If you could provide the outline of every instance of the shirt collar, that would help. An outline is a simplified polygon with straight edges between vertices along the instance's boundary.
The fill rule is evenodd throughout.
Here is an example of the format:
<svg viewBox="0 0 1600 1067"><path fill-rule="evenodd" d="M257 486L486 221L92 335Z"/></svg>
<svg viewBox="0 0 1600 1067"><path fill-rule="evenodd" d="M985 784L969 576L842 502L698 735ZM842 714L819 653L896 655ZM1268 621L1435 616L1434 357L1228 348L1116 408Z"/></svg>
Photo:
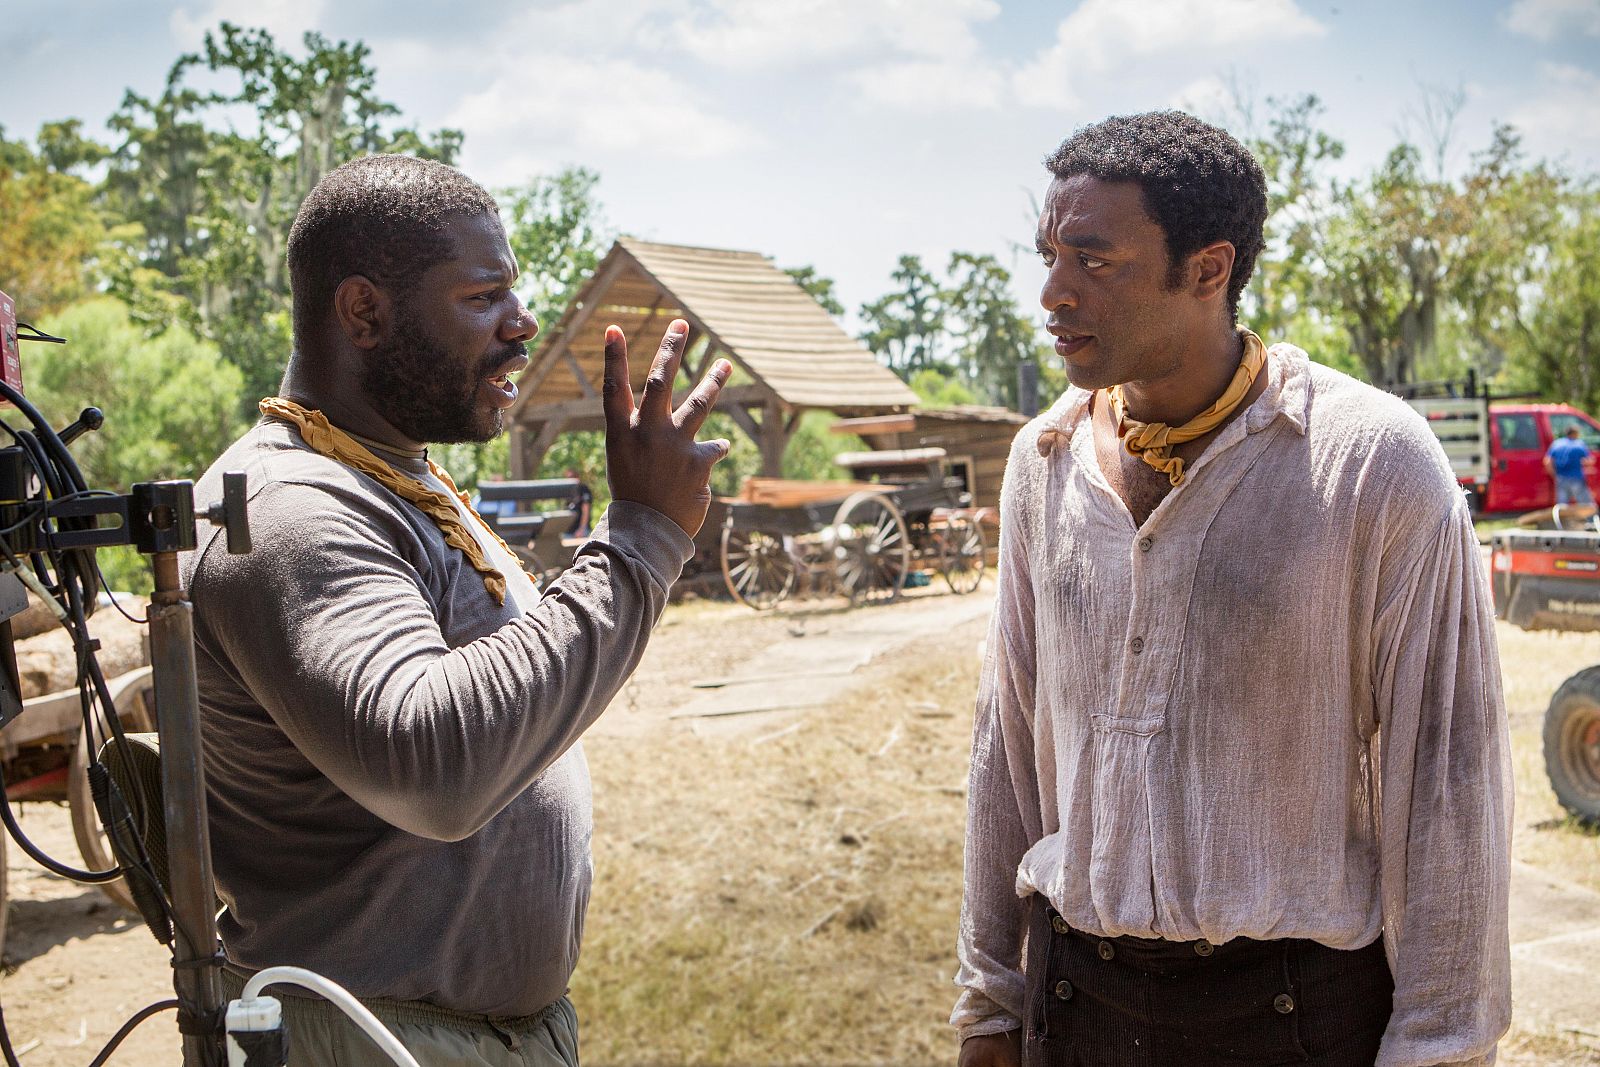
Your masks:
<svg viewBox="0 0 1600 1067"><path fill-rule="evenodd" d="M1280 343L1268 347L1266 371L1268 376L1267 386L1246 412L1243 420L1246 433L1253 434L1267 427L1281 415L1302 435L1306 432L1311 395L1310 382L1310 359L1304 351L1290 344ZM1070 439L1077 426L1088 412L1092 392L1071 385L1041 417L1036 446L1041 456L1048 458L1059 444Z"/></svg>

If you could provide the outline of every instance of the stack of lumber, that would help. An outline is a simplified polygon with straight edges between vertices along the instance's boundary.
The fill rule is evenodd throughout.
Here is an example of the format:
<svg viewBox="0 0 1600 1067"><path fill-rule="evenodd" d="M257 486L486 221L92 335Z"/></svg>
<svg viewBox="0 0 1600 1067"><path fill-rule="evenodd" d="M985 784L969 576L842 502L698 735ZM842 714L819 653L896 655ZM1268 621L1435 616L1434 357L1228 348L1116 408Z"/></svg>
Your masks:
<svg viewBox="0 0 1600 1067"><path fill-rule="evenodd" d="M840 481L806 481L758 477L745 479L738 498L742 502L760 504L781 508L802 507L809 504L843 499L858 491L887 491L896 487L872 483Z"/></svg>

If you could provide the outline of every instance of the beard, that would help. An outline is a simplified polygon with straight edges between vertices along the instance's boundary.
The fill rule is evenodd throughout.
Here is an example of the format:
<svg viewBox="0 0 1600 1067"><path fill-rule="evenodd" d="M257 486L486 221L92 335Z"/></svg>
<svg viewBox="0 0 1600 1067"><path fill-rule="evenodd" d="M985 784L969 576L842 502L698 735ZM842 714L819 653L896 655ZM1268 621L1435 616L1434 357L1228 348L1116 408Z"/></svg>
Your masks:
<svg viewBox="0 0 1600 1067"><path fill-rule="evenodd" d="M486 353L469 366L430 336L413 314L400 313L391 339L368 353L362 375L362 386L377 409L394 427L416 442L437 444L490 441L503 430L503 411L498 406L479 404L478 393L486 379L512 359L527 352L520 342Z"/></svg>

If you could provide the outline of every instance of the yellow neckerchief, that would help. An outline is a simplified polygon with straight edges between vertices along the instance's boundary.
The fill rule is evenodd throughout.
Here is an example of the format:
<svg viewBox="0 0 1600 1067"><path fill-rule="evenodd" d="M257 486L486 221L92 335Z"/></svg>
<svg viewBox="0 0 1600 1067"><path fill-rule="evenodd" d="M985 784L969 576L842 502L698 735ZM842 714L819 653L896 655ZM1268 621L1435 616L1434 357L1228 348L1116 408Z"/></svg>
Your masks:
<svg viewBox="0 0 1600 1067"><path fill-rule="evenodd" d="M1205 436L1224 422L1245 398L1266 361L1266 349L1260 338L1249 330L1241 330L1244 351L1241 361L1229 385L1211 406L1177 428L1161 422L1144 423L1127 417L1122 385L1110 386L1107 391L1118 433L1129 453L1143 460L1146 464L1168 476L1172 486L1179 486L1184 479L1184 460L1171 454L1174 446Z"/></svg>
<svg viewBox="0 0 1600 1067"><path fill-rule="evenodd" d="M481 545L468 529L448 497L397 471L347 433L332 425L323 413L280 397L268 397L258 403L261 413L293 423L307 445L314 450L368 475L415 506L434 521L444 535L447 544L461 552L476 571L482 574L486 590L500 606L505 603L506 583L505 576L485 559ZM468 512L515 558L515 554L474 511L466 494L460 492L444 469L428 459L428 468L462 503Z"/></svg>

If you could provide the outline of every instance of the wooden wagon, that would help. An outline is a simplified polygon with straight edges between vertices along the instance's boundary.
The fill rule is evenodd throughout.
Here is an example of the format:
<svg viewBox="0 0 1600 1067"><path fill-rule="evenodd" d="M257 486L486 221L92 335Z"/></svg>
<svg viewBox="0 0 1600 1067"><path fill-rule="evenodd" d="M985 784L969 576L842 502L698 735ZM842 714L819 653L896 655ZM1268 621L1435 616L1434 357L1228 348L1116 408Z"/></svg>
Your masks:
<svg viewBox="0 0 1600 1067"><path fill-rule="evenodd" d="M116 865L92 800L87 775L90 747L84 740L81 698L76 688L23 701L23 712L0 730L0 760L4 765L7 795L10 802L67 801L75 840L87 870L106 870ZM156 724L152 670L148 665L108 681L108 687L124 729L130 732L154 732ZM120 879L99 886L114 901L132 910L133 901L124 881ZM0 944L3 944L5 921L5 855L0 847Z"/></svg>
<svg viewBox="0 0 1600 1067"><path fill-rule="evenodd" d="M846 595L853 605L895 600L913 573L939 572L954 593L969 593L978 587L984 567L984 543L979 521L961 479L949 474L943 448L840 454L835 462L852 472L854 482L805 482L760 478L748 479L739 498L726 499L727 514L721 528L720 561L726 587L736 600L758 610L771 609L797 592Z"/></svg>

